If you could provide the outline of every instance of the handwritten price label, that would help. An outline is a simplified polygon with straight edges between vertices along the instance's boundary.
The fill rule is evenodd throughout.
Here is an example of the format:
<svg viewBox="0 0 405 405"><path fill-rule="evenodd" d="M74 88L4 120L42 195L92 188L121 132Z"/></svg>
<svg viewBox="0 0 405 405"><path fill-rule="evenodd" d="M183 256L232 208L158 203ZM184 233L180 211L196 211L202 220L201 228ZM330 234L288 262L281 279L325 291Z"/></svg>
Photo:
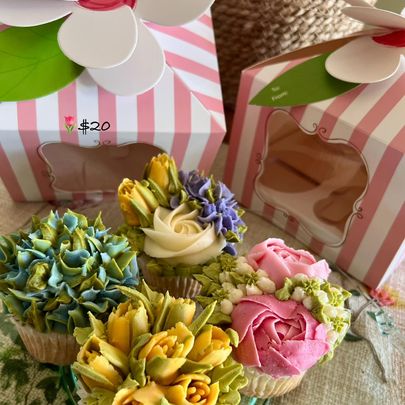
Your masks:
<svg viewBox="0 0 405 405"><path fill-rule="evenodd" d="M85 135L89 132L105 132L109 130L111 126L111 124L107 121L101 123L97 121L94 121L90 122L86 119L83 119L79 126L78 127L78 132L82 134L83 135Z"/></svg>

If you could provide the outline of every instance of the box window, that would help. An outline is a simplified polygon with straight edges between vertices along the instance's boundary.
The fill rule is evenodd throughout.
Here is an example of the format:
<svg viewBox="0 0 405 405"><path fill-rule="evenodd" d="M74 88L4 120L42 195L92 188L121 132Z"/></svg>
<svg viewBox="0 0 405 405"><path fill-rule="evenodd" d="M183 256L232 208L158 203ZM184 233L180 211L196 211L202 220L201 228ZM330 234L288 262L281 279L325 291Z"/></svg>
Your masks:
<svg viewBox="0 0 405 405"><path fill-rule="evenodd" d="M153 156L164 151L152 145L139 143L128 144L119 146L113 145L102 145L95 147L82 147L77 145L62 143L48 143L41 146L40 153L48 165L52 179L53 189L70 192L94 192L98 191L109 192L115 192L122 179L126 177L133 179L141 179L146 164Z"/></svg>
<svg viewBox="0 0 405 405"><path fill-rule="evenodd" d="M313 237L326 244L333 245L340 245L344 240L345 234L354 215L358 214L358 204L366 190L368 182L367 169L361 156L352 146L341 142L323 140L321 131L308 132L300 128L296 121L285 111L275 111L269 118L267 130L267 144L259 175L256 180L255 189L260 198L265 202L284 211L298 220Z"/></svg>

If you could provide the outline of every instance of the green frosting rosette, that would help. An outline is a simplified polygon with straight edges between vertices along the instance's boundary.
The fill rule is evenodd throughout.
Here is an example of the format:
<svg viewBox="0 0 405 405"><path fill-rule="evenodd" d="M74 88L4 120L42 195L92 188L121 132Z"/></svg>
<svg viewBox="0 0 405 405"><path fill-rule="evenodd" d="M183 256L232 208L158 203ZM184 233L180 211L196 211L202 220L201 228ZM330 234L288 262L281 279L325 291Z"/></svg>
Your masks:
<svg viewBox="0 0 405 405"><path fill-rule="evenodd" d="M76 327L83 327L89 324L87 312L93 313L97 318L105 318L109 312L125 299L118 286L135 287L138 283L138 270L135 252L131 250L128 240L125 236L118 236L110 233L103 224L100 213L95 220L89 220L83 215L68 210L62 217L56 212L50 212L49 216L42 220L35 215L32 219L31 228L27 231L0 237L0 295L6 310L22 322L30 325L40 332L56 332L72 334Z"/></svg>
<svg viewBox="0 0 405 405"><path fill-rule="evenodd" d="M302 274L291 278L286 278L283 288L277 290L275 294L276 298L282 301L286 301L291 299L302 303L311 313L317 321L326 325L329 329L328 336L328 340L331 346L330 351L324 356L323 361L329 360L333 358L335 348L342 342L350 326L351 316L350 310L346 309L344 305L346 301L352 294L340 286L321 279L309 278Z"/></svg>
<svg viewBox="0 0 405 405"><path fill-rule="evenodd" d="M189 299L171 297L168 293L164 295L153 291L143 282L141 291L120 287L121 291L128 296L129 300L119 305L110 315L105 324L90 314L91 326L87 328L77 328L74 333L81 348L76 361L72 367L85 387L88 394L83 400L86 405L116 405L133 403L143 405L182 405L186 403L199 403L207 405L224 404L238 404L241 398L238 390L246 385L247 381L243 375L243 366L232 359L231 352L239 343L238 334L231 329L223 330L207 323L216 303L211 304L195 319L196 303Z"/></svg>
<svg viewBox="0 0 405 405"><path fill-rule="evenodd" d="M203 307L205 307L215 301L216 305L215 309L209 321L214 324L228 324L232 323L231 314L234 308L244 297L254 295L273 294L276 290L275 284L269 277L267 273L261 270L255 271L247 262L246 257L235 257L229 254L222 254L202 268L201 274L195 274L194 278L200 282L202 286L202 290L200 295L195 298Z"/></svg>

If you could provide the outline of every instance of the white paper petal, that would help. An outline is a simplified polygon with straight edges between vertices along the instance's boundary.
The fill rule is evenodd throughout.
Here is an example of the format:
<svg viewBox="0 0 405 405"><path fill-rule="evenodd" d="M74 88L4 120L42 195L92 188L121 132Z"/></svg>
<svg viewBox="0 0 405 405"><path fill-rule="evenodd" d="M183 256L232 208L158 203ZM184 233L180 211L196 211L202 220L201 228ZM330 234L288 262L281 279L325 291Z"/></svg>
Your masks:
<svg viewBox="0 0 405 405"><path fill-rule="evenodd" d="M400 48L382 46L374 42L371 37L360 37L348 43L331 54L326 61L325 67L329 74L343 81L357 83L376 83L387 79L395 74L400 64L401 54Z"/></svg>
<svg viewBox="0 0 405 405"><path fill-rule="evenodd" d="M59 19L71 13L72 9L76 6L72 3L67 1L43 0L0 0L0 19L1 23L11 26L22 27L30 27L45 24Z"/></svg>
<svg viewBox="0 0 405 405"><path fill-rule="evenodd" d="M396 29L405 29L405 18L399 14L390 11L379 9L372 7L367 8L363 7L346 7L341 11L346 15L352 18L360 21L366 24L376 26L389 28Z"/></svg>
<svg viewBox="0 0 405 405"><path fill-rule="evenodd" d="M365 0L346 0L344 1L352 6L367 7L373 7L372 5Z"/></svg>
<svg viewBox="0 0 405 405"><path fill-rule="evenodd" d="M67 19L61 27L58 36L59 45L65 55L78 64L85 67L92 68L109 68L117 66L128 60L134 52L137 42L137 25L136 20L131 8L127 6L108 11L96 11L75 6L71 16Z"/></svg>
<svg viewBox="0 0 405 405"><path fill-rule="evenodd" d="M170 26L183 25L196 19L209 9L215 0L138 0L135 10L136 14L141 18L160 25Z"/></svg>
<svg viewBox="0 0 405 405"><path fill-rule="evenodd" d="M140 20L138 20L138 43L134 52L129 60L123 64L114 68L106 69L88 69L90 74L99 85L112 93L125 96L130 95L141 94L153 88L160 80L163 74L165 67L165 59L163 51L155 38Z"/></svg>

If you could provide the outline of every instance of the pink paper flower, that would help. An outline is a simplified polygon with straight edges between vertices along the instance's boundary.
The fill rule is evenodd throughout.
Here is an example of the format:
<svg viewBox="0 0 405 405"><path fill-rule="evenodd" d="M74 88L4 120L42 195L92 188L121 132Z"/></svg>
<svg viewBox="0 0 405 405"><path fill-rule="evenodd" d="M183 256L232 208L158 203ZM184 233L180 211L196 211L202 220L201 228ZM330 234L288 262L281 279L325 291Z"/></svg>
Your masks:
<svg viewBox="0 0 405 405"><path fill-rule="evenodd" d="M396 299L392 296L391 296L390 292L385 289L370 289L369 293L371 297L375 299L381 306L390 306L395 305L396 301Z"/></svg>
<svg viewBox="0 0 405 405"><path fill-rule="evenodd" d="M248 253L247 258L250 265L256 270L261 269L267 272L269 276L275 283L277 288L282 288L286 277L290 278L298 274L304 274L310 277L318 277L326 280L331 272L327 262L324 260L317 262L315 258L308 252L304 250L296 250L285 245L284 241L280 239L271 238L253 247Z"/></svg>
<svg viewBox="0 0 405 405"><path fill-rule="evenodd" d="M324 355L329 351L330 347L327 341L327 333L325 325L320 323L314 319L309 311L302 305L294 301L279 301L272 295L246 297L237 305L232 314L232 328L238 332L240 339L240 343L236 351L236 359L247 367L257 367L263 372L276 378L301 374L314 365Z"/></svg>
<svg viewBox="0 0 405 405"><path fill-rule="evenodd" d="M405 55L405 8L402 12L402 14L374 7L365 0L345 0L350 6L342 9L342 13L354 19L383 30L381 33L374 36L367 35L358 37L339 48L330 54L326 61L325 67L329 74L336 78L347 82L360 83L377 83L393 76L398 70Z"/></svg>

